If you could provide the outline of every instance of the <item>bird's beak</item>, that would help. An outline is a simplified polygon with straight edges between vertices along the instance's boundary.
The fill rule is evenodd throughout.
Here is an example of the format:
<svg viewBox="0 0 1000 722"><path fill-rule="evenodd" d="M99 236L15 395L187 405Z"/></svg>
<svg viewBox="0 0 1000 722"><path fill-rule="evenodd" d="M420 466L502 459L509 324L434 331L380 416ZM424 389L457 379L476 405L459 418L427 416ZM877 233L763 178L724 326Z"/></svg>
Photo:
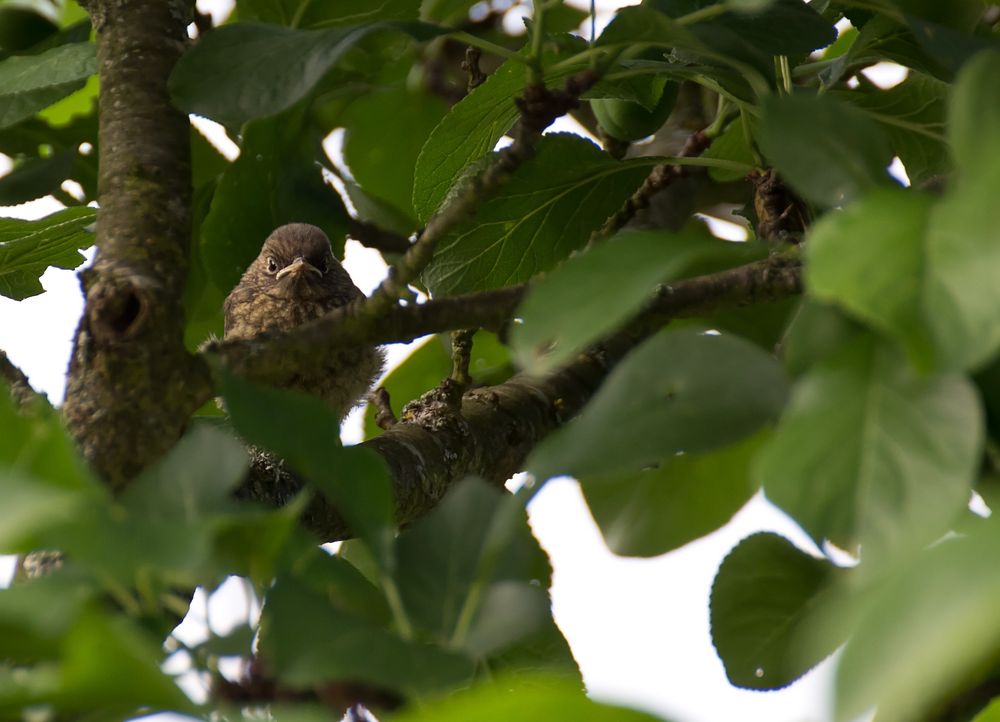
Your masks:
<svg viewBox="0 0 1000 722"><path fill-rule="evenodd" d="M294 261L283 268L276 274L275 278L280 279L286 275L290 275L297 278L306 272L312 272L321 277L322 273L320 270L301 257L297 257Z"/></svg>

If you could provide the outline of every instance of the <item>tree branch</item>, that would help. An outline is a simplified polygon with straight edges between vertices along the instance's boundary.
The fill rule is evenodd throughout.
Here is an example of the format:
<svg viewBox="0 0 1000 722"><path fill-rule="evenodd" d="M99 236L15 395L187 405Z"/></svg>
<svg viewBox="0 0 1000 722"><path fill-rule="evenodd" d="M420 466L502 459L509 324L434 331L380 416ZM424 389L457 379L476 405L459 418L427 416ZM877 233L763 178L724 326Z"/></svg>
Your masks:
<svg viewBox="0 0 1000 722"><path fill-rule="evenodd" d="M35 399L41 395L32 388L28 379L21 369L12 362L4 351L0 350L0 377L5 381L11 396L18 408L23 408Z"/></svg>
<svg viewBox="0 0 1000 722"><path fill-rule="evenodd" d="M380 436L365 443L384 457L392 473L397 522L405 525L433 507L454 482L472 474L500 484L520 469L534 445L581 410L616 363L646 338L674 318L703 315L725 307L780 300L802 292L801 270L796 262L776 257L718 273L697 277L666 286L626 328L591 348L565 367L542 379L519 375L500 385L470 391L463 396L458 412L449 399L438 399L432 392L408 410L405 418ZM263 455L256 457L250 474L239 495L272 506L284 505L302 489L302 481ZM351 534L335 507L324 497L317 495L303 516L303 522L323 540L336 540Z"/></svg>
<svg viewBox="0 0 1000 722"><path fill-rule="evenodd" d="M169 73L186 46L190 4L187 0L91 0L87 3L97 35L100 90L98 253L93 267L81 273L86 306L77 332L71 361L64 412L70 429L91 465L113 486L120 486L176 443L197 403L211 389L207 368L184 350L182 292L187 273L190 226L190 172L188 119L171 106L166 87Z"/></svg>

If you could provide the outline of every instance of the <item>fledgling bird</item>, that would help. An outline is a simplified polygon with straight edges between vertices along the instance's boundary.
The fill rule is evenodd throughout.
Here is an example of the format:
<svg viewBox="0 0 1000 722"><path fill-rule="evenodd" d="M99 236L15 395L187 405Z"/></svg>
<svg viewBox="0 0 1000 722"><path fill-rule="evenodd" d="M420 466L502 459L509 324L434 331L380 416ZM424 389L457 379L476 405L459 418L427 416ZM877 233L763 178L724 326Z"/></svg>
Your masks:
<svg viewBox="0 0 1000 722"><path fill-rule="evenodd" d="M365 296L333 255L329 240L322 230L310 224L292 223L276 228L265 241L259 255L251 264L224 302L224 339L247 339L267 331L286 331ZM360 401L382 369L384 357L380 348L367 346L338 351L325 359L317 372L296 376L286 387L322 398L341 419Z"/></svg>

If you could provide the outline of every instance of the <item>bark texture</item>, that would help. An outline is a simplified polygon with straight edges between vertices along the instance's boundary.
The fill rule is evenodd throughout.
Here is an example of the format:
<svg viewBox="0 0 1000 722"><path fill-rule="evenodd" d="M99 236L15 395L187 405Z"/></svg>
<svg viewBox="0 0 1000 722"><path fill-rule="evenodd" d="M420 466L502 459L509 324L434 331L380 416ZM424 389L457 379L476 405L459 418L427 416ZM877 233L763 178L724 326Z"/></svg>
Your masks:
<svg viewBox="0 0 1000 722"><path fill-rule="evenodd" d="M582 410L611 370L628 352L674 318L707 314L717 309L784 299L802 292L801 269L796 262L777 257L764 261L666 286L626 328L581 354L561 370L541 379L520 374L505 383L462 394L456 384L446 382L406 408L401 421L365 444L384 457L392 474L398 524L407 524L430 510L455 482L473 474L499 485L523 467L526 457L539 441ZM304 486L288 469L263 455L255 457L252 470L239 495L273 507L287 504ZM318 494L303 515L303 522L324 542L350 537L350 531L335 506Z"/></svg>
<svg viewBox="0 0 1000 722"><path fill-rule="evenodd" d="M190 7L186 0L92 0L87 4L97 34L100 87L100 161L97 254L94 266L81 274L86 306L75 339L64 410L68 424L88 462L113 486L118 487L175 444L209 384L207 370L184 349L181 297L187 272L190 228L190 164L188 119L171 107L165 81L186 46Z"/></svg>

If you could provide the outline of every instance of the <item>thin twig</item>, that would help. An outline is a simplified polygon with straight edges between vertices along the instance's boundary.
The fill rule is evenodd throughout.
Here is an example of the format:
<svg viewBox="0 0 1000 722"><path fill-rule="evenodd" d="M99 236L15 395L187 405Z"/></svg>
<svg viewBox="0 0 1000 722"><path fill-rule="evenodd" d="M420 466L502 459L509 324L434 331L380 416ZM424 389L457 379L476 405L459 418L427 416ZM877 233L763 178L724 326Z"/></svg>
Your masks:
<svg viewBox="0 0 1000 722"><path fill-rule="evenodd" d="M407 252L412 244L410 239L399 234L384 229L372 223L358 219L350 218L348 222L348 235L367 247L385 253L403 254Z"/></svg>
<svg viewBox="0 0 1000 722"><path fill-rule="evenodd" d="M467 86L467 92L470 92L483 83L489 77L480 69L479 62L482 56L482 52L479 48L468 46L465 53L465 58L461 64L462 69L466 72L468 77Z"/></svg>
<svg viewBox="0 0 1000 722"><path fill-rule="evenodd" d="M588 248L613 235L623 228L640 210L648 206L653 196L676 180L690 173L690 167L676 164L663 164L655 167L643 183L618 211L608 218L602 227L592 234L588 242ZM704 131L697 131L688 138L678 157L692 157L700 155L708 148L712 140Z"/></svg>
<svg viewBox="0 0 1000 722"><path fill-rule="evenodd" d="M472 381L469 370L470 359L475 329L455 330L451 333L452 348L452 367L451 379L457 383L463 390L471 387Z"/></svg>
<svg viewBox="0 0 1000 722"><path fill-rule="evenodd" d="M369 401L372 405L375 411L374 420L379 429L387 430L399 422L391 406L391 400L388 390L383 386L378 386L369 396Z"/></svg>

